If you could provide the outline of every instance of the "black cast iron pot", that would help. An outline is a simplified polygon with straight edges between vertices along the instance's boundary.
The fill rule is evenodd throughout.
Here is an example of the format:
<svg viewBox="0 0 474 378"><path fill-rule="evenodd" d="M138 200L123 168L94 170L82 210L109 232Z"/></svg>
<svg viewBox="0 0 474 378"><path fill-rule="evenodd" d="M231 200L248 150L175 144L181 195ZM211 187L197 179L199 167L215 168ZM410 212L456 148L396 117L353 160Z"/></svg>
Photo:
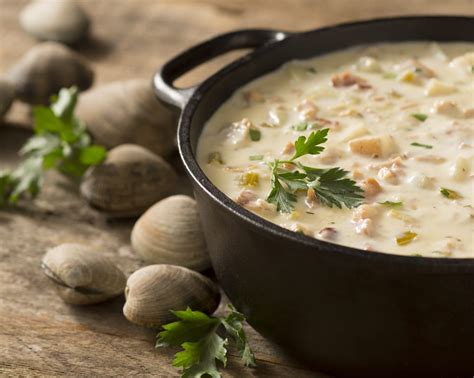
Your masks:
<svg viewBox="0 0 474 378"><path fill-rule="evenodd" d="M362 251L317 240L286 230L259 217L239 206L216 188L203 173L195 159L196 145L205 122L239 87L293 59L302 59L355 45L387 41L435 40L440 41L474 41L474 18L460 17L405 17L347 24L301 33L291 33L269 30L243 30L219 36L190 49L166 63L154 78L155 93L164 102L181 109L178 136L180 154L193 184L214 269L222 287L235 306L246 315L250 324L265 336L275 341L290 353L322 371L340 375L374 375L427 374L457 376L474 374L474 259L453 259L409 257ZM218 55L238 48L256 48L253 52L227 66L199 85L191 88L179 89L172 85L175 79L196 66Z"/></svg>

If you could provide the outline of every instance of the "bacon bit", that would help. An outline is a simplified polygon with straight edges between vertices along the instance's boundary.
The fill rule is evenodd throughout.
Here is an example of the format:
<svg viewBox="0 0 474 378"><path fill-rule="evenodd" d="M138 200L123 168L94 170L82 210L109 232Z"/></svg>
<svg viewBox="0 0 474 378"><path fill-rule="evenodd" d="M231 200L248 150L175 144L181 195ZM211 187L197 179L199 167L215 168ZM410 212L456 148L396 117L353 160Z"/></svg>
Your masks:
<svg viewBox="0 0 474 378"><path fill-rule="evenodd" d="M295 147L293 142L288 142L282 152L282 154L289 155L289 154L293 154L295 150Z"/></svg>
<svg viewBox="0 0 474 378"><path fill-rule="evenodd" d="M379 96L374 96L370 98L375 101L380 102L385 100L385 97L378 95Z"/></svg>
<svg viewBox="0 0 474 378"><path fill-rule="evenodd" d="M415 157L415 160L422 162L430 163L435 164L441 164L445 162L447 160L443 157L432 155L421 155L423 156L419 156Z"/></svg>
<svg viewBox="0 0 474 378"><path fill-rule="evenodd" d="M313 208L315 204L319 203L318 199L317 198L315 190L313 188L309 188L307 191L305 202L308 207L312 209Z"/></svg>
<svg viewBox="0 0 474 378"><path fill-rule="evenodd" d="M245 189L240 192L235 201L239 204L243 206L246 205L252 201L256 200L257 199L257 195L252 191L247 189Z"/></svg>
<svg viewBox="0 0 474 378"><path fill-rule="evenodd" d="M357 85L359 89L367 89L371 88L371 87L370 83L369 85L366 80L360 77L354 75L349 72L344 72L340 74L338 74L333 76L331 80L334 87L347 87L355 85Z"/></svg>
<svg viewBox="0 0 474 378"><path fill-rule="evenodd" d="M380 170L382 168L392 168L399 167L403 166L402 159L399 155L393 158L384 162L372 164L368 165L370 169Z"/></svg>
<svg viewBox="0 0 474 378"><path fill-rule="evenodd" d="M315 118L315 121L320 124L324 126L329 125L333 123L332 121L325 118Z"/></svg>
<svg viewBox="0 0 474 378"><path fill-rule="evenodd" d="M366 196L374 196L381 192L382 188L378 182L375 178L369 177L371 178L368 178L362 182L362 187L365 192Z"/></svg>
<svg viewBox="0 0 474 378"><path fill-rule="evenodd" d="M335 228L331 227L324 227L318 232L317 236L324 239L333 240L335 239L337 235L337 231Z"/></svg>
<svg viewBox="0 0 474 378"><path fill-rule="evenodd" d="M261 103L265 102L265 98L264 97L259 91L255 90L250 90L243 92L243 97L247 104L250 105L254 103Z"/></svg>
<svg viewBox="0 0 474 378"><path fill-rule="evenodd" d="M466 118L470 118L474 117L474 108L468 108L470 109L465 109L463 113L464 113L464 117Z"/></svg>
<svg viewBox="0 0 474 378"><path fill-rule="evenodd" d="M401 110L404 110L416 107L419 105L416 103L408 103L400 107Z"/></svg>
<svg viewBox="0 0 474 378"><path fill-rule="evenodd" d="M458 118L465 116L465 112L462 111L454 101L441 100L436 102L431 110L431 111L439 114L443 114L447 116Z"/></svg>
<svg viewBox="0 0 474 378"><path fill-rule="evenodd" d="M296 106L296 111L300 113L302 117L306 120L314 120L316 119L316 115L319 110L319 109L314 103L310 101L305 99L300 103Z"/></svg>
<svg viewBox="0 0 474 378"><path fill-rule="evenodd" d="M291 170L295 168L295 164L291 163L280 163L282 168L286 169L287 170Z"/></svg>

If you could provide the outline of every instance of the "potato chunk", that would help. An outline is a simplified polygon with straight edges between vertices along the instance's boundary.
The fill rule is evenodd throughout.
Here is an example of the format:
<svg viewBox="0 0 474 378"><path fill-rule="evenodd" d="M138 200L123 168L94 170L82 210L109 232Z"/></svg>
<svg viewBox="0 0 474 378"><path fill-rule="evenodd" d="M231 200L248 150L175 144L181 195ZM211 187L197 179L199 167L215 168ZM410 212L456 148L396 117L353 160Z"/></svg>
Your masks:
<svg viewBox="0 0 474 378"><path fill-rule="evenodd" d="M474 52L470 52L463 55L457 57L452 60L449 65L452 67L463 70L471 74L472 68L474 64Z"/></svg>
<svg viewBox="0 0 474 378"><path fill-rule="evenodd" d="M425 95L430 96L434 96L447 95L455 92L456 88L453 86L449 84L439 81L441 80L435 79L430 79L426 87L425 91Z"/></svg>
<svg viewBox="0 0 474 378"><path fill-rule="evenodd" d="M380 157L387 156L396 150L395 142L392 137L388 135L382 136L369 136L356 139L349 141L349 146L350 150L354 153L375 157Z"/></svg>
<svg viewBox="0 0 474 378"><path fill-rule="evenodd" d="M461 181L465 179L467 177L470 170L470 163L468 159L462 157L458 157L453 165L450 170L451 176L456 180Z"/></svg>

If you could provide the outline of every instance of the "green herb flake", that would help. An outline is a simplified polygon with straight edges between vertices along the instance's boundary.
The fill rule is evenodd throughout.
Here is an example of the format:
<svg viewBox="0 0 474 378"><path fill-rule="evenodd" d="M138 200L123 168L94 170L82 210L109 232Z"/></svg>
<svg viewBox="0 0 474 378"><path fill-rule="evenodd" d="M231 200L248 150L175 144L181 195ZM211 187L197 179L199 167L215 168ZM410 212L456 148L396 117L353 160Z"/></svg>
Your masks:
<svg viewBox="0 0 474 378"><path fill-rule="evenodd" d="M474 73L474 65L471 65L471 73Z"/></svg>
<svg viewBox="0 0 474 378"><path fill-rule="evenodd" d="M411 114L411 116L421 122L424 122L428 117L428 115L420 113L415 113Z"/></svg>
<svg viewBox="0 0 474 378"><path fill-rule="evenodd" d="M292 128L293 130L303 132L301 131L306 131L309 126L308 123L304 122L302 122L300 123L292 126Z"/></svg>
<svg viewBox="0 0 474 378"><path fill-rule="evenodd" d="M262 155L250 155L249 158L250 161L259 161L263 160L264 156Z"/></svg>
<svg viewBox="0 0 474 378"><path fill-rule="evenodd" d="M317 70L313 67L308 67L307 70L309 73L316 74L317 72Z"/></svg>
<svg viewBox="0 0 474 378"><path fill-rule="evenodd" d="M433 147L432 145L424 144L416 142L411 143L412 146L420 147L428 149L432 149Z"/></svg>
<svg viewBox="0 0 474 378"><path fill-rule="evenodd" d="M412 242L418 235L419 234L410 231L406 231L408 232L405 232L396 238L396 241L399 246L403 246L408 244Z"/></svg>
<svg viewBox="0 0 474 378"><path fill-rule="evenodd" d="M378 202L378 204L392 208L399 208L403 206L403 202L383 201L385 202Z"/></svg>
<svg viewBox="0 0 474 378"><path fill-rule="evenodd" d="M441 187L440 189L440 193L445 197L449 199L454 200L462 198L462 196L457 192L453 190L447 188Z"/></svg>
<svg viewBox="0 0 474 378"><path fill-rule="evenodd" d="M295 160L306 155L317 155L325 149L320 145L326 142L329 129L323 129L311 133L308 137L300 136L295 142L295 152L290 160L276 160L270 164L272 172L271 181L271 190L267 198L267 201L276 205L279 212L286 213L291 213L294 208L294 204L297 200L296 191L306 191L311 188L314 189L316 195L321 204L330 207L334 206L340 208L344 205L348 208L357 207L362 203L363 195L363 190L357 186L355 182L345 177L348 172L338 167L326 169L322 169L305 166ZM286 168L281 165L286 163Z"/></svg>
<svg viewBox="0 0 474 378"><path fill-rule="evenodd" d="M245 366L255 367L256 363L254 355L248 343L243 327L244 315L236 311L234 307L229 305L230 312L227 316L217 317L209 316L199 311L192 311L189 307L184 311L171 311L179 320L163 326L163 331L158 334L156 347L180 346L183 350L175 354L173 366L177 368L182 368L182 377L200 377L208 375L215 378L221 377L217 365L219 361L225 368L227 361L227 349L229 342L228 337L234 342ZM223 336L224 330L226 338Z"/></svg>
<svg viewBox="0 0 474 378"><path fill-rule="evenodd" d="M249 130L249 135L251 140L255 142L260 141L261 137L261 132L257 128L251 127Z"/></svg>

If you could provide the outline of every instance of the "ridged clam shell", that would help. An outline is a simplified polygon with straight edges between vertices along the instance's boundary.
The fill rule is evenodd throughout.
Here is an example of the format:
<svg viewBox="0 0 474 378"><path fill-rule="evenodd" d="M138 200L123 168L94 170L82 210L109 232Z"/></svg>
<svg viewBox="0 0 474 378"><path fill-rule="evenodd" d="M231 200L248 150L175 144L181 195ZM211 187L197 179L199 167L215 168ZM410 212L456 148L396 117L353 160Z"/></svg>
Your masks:
<svg viewBox="0 0 474 378"><path fill-rule="evenodd" d="M15 91L13 85L11 84L7 81L3 79L0 79L0 119L2 118L4 114L8 111L14 99L15 95Z"/></svg>
<svg viewBox="0 0 474 378"><path fill-rule="evenodd" d="M48 104L50 97L64 87L77 86L79 89L84 90L90 87L93 81L94 75L92 70L86 60L78 54L67 47L55 42L44 42L37 45L24 55L8 73L7 77L14 85L17 96L23 101L33 104Z"/></svg>
<svg viewBox="0 0 474 378"><path fill-rule="evenodd" d="M49 40L66 43L73 43L85 36L88 30L90 22L88 17L83 10L75 0L35 0L24 7L20 14L20 24L24 30L40 40Z"/></svg>
<svg viewBox="0 0 474 378"><path fill-rule="evenodd" d="M197 208L196 201L190 197L183 195L174 195L159 202L146 211L135 224L131 236L131 243L133 250L147 262L157 264L170 264L184 266L191 269L201 271L211 266Z"/></svg>
<svg viewBox="0 0 474 378"><path fill-rule="evenodd" d="M193 310L211 314L216 310L220 300L220 294L216 285L208 278L198 273L183 267L168 265L151 265L140 269L132 274L127 281L125 292L126 302L122 311L129 321L139 325L155 328L175 319L170 310L185 310L188 306Z"/></svg>
<svg viewBox="0 0 474 378"><path fill-rule="evenodd" d="M92 206L106 213L110 216L123 217L139 215L155 202L171 194L175 189L177 178L176 174L169 164L159 156L138 145L125 144L110 150L105 161L100 165L89 168L84 177L81 186L81 193Z"/></svg>
<svg viewBox="0 0 474 378"><path fill-rule="evenodd" d="M76 113L79 119L83 120L87 125L96 142L110 148L126 143L138 144L161 156L167 156L176 149L175 137L176 129L174 115L159 103L152 90L149 80L136 79L132 80L109 83L86 92L80 97Z"/></svg>
<svg viewBox="0 0 474 378"><path fill-rule="evenodd" d="M116 267L112 261L86 245L67 243L58 246L49 250L43 258L42 263L42 267L44 272L53 282L59 296L67 303L80 305L98 303L117 296L123 292L126 282L126 278L122 271Z"/></svg>

